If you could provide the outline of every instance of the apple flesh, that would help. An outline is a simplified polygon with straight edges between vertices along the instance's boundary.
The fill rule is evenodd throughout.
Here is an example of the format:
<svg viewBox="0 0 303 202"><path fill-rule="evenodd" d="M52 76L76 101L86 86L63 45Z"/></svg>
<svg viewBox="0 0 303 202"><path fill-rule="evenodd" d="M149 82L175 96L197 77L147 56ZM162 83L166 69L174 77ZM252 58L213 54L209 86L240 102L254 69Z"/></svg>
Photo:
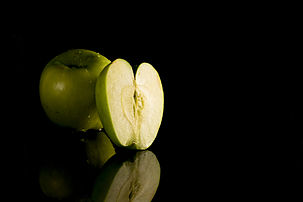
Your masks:
<svg viewBox="0 0 303 202"><path fill-rule="evenodd" d="M59 55L52 59L46 66L41 74L39 90L41 103L43 108L50 120L57 124L62 126L74 128L78 130L97 129L103 128L96 109L95 98L95 86L96 80L100 73L110 62L107 58L95 52L81 49L73 49L75 50L70 50Z"/></svg>
<svg viewBox="0 0 303 202"><path fill-rule="evenodd" d="M131 66L127 61L121 59L117 59L110 64L102 71L97 80L95 96L96 96L96 105L102 123L106 132L113 142L118 146L142 150L148 148L152 143L156 137L161 123L163 113L164 101L164 96L160 78L157 72L152 65L145 63L140 64L137 70L135 77Z"/></svg>
<svg viewBox="0 0 303 202"><path fill-rule="evenodd" d="M127 157L117 154L105 164L104 168L96 179L93 190L92 195L93 201L118 201L116 202L125 201L139 201L137 202L146 201L151 201L155 194L159 184L160 178L160 166L158 161L155 155L151 151L145 150L147 151L140 151L136 152L133 156Z"/></svg>

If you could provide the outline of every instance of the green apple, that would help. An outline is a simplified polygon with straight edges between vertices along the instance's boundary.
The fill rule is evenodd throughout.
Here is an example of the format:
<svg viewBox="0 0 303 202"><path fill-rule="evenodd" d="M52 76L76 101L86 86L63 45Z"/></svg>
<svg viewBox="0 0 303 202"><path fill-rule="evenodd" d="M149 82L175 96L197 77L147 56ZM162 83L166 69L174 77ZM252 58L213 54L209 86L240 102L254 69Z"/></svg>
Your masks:
<svg viewBox="0 0 303 202"><path fill-rule="evenodd" d="M160 166L158 161L155 155L151 151L145 150L147 151L140 151L136 152L133 156L125 158L126 157L118 154L108 161L97 178L93 188L92 197L93 201L107 202L108 201L131 201L136 202L147 201L151 201L155 194L159 184L160 178Z"/></svg>
<svg viewBox="0 0 303 202"><path fill-rule="evenodd" d="M74 128L78 130L97 129L103 128L97 112L95 101L95 88L96 80L100 73L110 62L107 58L95 52L81 49L73 49L75 50L70 50L59 55L52 59L46 66L41 74L39 90L41 103L43 108L50 120L57 124L62 126Z"/></svg>
<svg viewBox="0 0 303 202"><path fill-rule="evenodd" d="M138 66L135 77L131 65L126 61L122 59L117 59L104 68L97 80L95 96L97 109L102 123L106 132L110 138L117 146L143 150L149 147L156 137L161 123L163 113L164 101L164 96L160 78L153 66L147 63L143 63Z"/></svg>
<svg viewBox="0 0 303 202"><path fill-rule="evenodd" d="M86 149L87 158L88 158L87 162L94 167L99 168L100 168L104 165L106 161L112 157L115 153L115 150L113 145L110 140L106 135L104 132L98 132L94 137L87 140L85 145Z"/></svg>

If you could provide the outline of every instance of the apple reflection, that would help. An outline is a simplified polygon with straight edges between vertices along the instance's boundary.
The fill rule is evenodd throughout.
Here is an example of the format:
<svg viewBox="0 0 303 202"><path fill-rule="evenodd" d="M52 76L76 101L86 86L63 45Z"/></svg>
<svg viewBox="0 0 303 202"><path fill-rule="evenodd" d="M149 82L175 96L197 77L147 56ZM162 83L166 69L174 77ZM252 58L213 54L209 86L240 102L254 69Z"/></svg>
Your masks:
<svg viewBox="0 0 303 202"><path fill-rule="evenodd" d="M137 151L137 152L125 155L126 154L117 154L110 159L104 166L100 173L97 177L93 188L92 195L92 200L97 202L106 201L151 201L155 194L159 184L160 178L160 165L154 153L150 151L147 150L143 151Z"/></svg>
<svg viewBox="0 0 303 202"><path fill-rule="evenodd" d="M160 165L154 153L148 150L140 151L119 148L113 145L104 132L96 131L88 131L82 134L75 134L61 131L51 137L45 139L41 144L39 155L39 170L37 183L39 183L39 190L41 201L49 200L74 201L151 201L157 190L160 179ZM66 137L59 140L61 141L56 141L60 137Z"/></svg>
<svg viewBox="0 0 303 202"><path fill-rule="evenodd" d="M39 182L41 190L46 196L52 198L60 200L69 198L74 194L75 190L72 174L64 166L60 165L48 164L50 165L45 165L40 168L39 178Z"/></svg>

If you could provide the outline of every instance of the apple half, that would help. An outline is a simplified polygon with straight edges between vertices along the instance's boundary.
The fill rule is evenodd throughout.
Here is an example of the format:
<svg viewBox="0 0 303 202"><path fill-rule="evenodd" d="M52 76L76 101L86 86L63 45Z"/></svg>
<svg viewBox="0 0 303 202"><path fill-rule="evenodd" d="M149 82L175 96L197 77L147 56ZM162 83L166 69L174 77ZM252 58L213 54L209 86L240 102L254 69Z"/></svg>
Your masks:
<svg viewBox="0 0 303 202"><path fill-rule="evenodd" d="M160 78L153 66L147 63L143 63L138 66L135 77L131 65L126 61L122 59L117 59L107 66L106 66L97 79L95 91L96 105L99 116L106 132L110 138L117 146L143 150L149 147L153 142L156 137L162 120L164 104L164 95Z"/></svg>
<svg viewBox="0 0 303 202"><path fill-rule="evenodd" d="M130 156L123 156L121 153L114 156L107 162L96 179L93 189L92 194L92 200L95 201L118 201L116 202L125 201L136 201L140 202L145 201L152 201L153 198L157 190L160 180L160 165L155 155L150 151L147 150L143 151L139 151L134 154Z"/></svg>

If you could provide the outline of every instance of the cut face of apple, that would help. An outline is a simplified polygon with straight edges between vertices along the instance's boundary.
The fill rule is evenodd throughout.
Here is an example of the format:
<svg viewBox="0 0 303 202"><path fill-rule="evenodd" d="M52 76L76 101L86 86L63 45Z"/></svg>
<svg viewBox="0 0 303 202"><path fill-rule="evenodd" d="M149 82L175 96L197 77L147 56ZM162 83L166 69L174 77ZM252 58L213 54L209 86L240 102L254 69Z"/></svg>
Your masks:
<svg viewBox="0 0 303 202"><path fill-rule="evenodd" d="M164 96L160 78L153 66L147 63L143 63L138 67L135 77L131 65L126 61L122 59L117 59L107 66L104 69L98 77L95 90L96 104L100 118L105 130L111 139L116 145L133 149L145 149L149 147L156 137L161 123L163 113L164 101Z"/></svg>
<svg viewBox="0 0 303 202"><path fill-rule="evenodd" d="M115 201L119 202L126 201L136 201L140 202L145 201L151 201L155 194L157 190L159 184L160 178L160 166L158 161L155 155L149 150L136 152L133 156L126 158L118 154L111 159L106 163L104 168L96 179L92 193L92 197L93 201Z"/></svg>

